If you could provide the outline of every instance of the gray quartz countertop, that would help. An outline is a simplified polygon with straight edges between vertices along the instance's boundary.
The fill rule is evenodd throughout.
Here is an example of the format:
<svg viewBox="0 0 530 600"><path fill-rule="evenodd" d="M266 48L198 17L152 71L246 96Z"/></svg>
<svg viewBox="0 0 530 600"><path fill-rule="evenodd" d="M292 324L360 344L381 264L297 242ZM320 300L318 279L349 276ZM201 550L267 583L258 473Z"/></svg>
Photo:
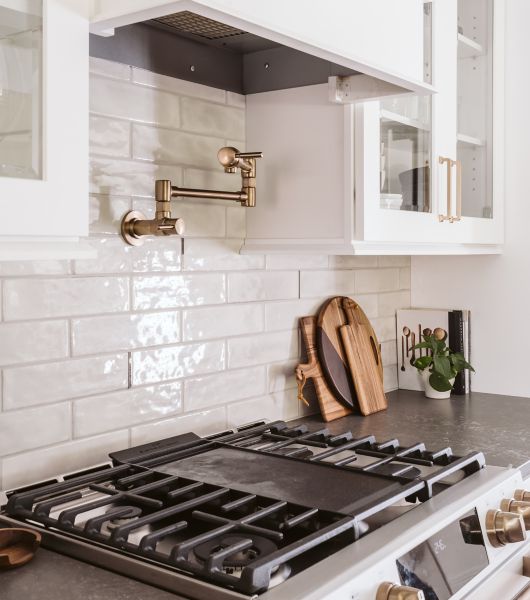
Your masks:
<svg viewBox="0 0 530 600"><path fill-rule="evenodd" d="M388 410L365 417L357 415L348 416L325 424L319 414L297 420L292 423L304 422L311 430L326 427L334 434L350 430L356 438L372 433L379 442L396 437L404 446L423 441L430 451L449 446L455 455L463 455L473 451L483 451L488 465L521 467L524 473L530 474L530 398L524 398L481 393L476 393L466 396L454 396L449 400L439 400L427 399L422 392L400 390L387 394L389 405Z"/></svg>
<svg viewBox="0 0 530 600"><path fill-rule="evenodd" d="M484 451L486 462L493 465L523 467L526 473L530 473L530 399L477 393L467 397L456 396L449 400L428 400L421 393L401 390L388 394L389 410L366 417L350 416L325 424L319 416L310 416L292 422L303 422L312 430L327 427L333 434L351 430L356 437L372 433L380 441L396 437L403 446L423 441L430 450L450 446L455 454L462 455L475 450ZM178 600L178 596L122 576L45 549L40 549L31 563L19 569L0 573L0 600L138 600Z"/></svg>

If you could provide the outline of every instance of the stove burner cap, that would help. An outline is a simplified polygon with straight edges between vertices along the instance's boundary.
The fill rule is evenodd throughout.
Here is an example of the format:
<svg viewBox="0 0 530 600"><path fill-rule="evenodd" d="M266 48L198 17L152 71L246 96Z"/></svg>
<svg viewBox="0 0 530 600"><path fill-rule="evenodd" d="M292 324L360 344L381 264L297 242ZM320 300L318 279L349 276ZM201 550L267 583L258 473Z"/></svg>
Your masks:
<svg viewBox="0 0 530 600"><path fill-rule="evenodd" d="M241 534L229 534L217 537L209 541L199 545L194 550L194 554L201 562L206 563L212 554L242 541L250 539L253 542L251 547L226 558L223 563L224 568L242 568L249 564L256 559L263 557L279 549L276 544L267 538L251 534L239 533Z"/></svg>

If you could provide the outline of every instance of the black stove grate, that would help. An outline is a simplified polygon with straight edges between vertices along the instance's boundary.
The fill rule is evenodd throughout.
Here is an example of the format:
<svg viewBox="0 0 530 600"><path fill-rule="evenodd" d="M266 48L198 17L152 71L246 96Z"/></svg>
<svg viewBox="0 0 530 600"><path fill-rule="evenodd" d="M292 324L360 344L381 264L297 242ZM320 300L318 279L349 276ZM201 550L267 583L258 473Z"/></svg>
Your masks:
<svg viewBox="0 0 530 600"><path fill-rule="evenodd" d="M456 477L464 477L482 468L485 460L481 452L458 458L448 449L430 453L422 443L403 448L396 439L379 444L372 435L356 439L350 433L334 436L325 429L311 432L304 426L290 427L281 421L270 424L262 423L206 438L189 434L112 454L114 466L80 474L61 481L11 493L5 511L7 515L97 543L247 594L263 592L287 566L294 574L360 538L364 519L386 508L398 499L426 500ZM308 469L332 482L352 484L347 494L360 496L345 509L327 510L326 490L317 496L303 495L304 501L293 501L297 491L286 486L285 493L259 493L261 482L251 482L246 472L226 485L220 485L211 471L211 461L226 457L244 458L236 466L249 464L253 475L268 461L287 474L308 473ZM187 476L185 469L203 468L201 461L210 466L211 479ZM307 478L299 477L303 491ZM274 473L267 473L261 479L274 478Z"/></svg>

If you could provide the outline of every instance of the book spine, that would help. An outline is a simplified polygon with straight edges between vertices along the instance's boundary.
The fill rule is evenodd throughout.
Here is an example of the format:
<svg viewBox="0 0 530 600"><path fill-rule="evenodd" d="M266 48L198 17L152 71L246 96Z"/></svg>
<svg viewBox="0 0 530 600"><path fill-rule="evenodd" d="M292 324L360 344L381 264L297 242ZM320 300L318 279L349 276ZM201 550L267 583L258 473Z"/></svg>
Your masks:
<svg viewBox="0 0 530 600"><path fill-rule="evenodd" d="M463 312L460 310L454 310L449 312L448 317L449 329L448 333L449 337L448 342L449 348L454 352L458 352L464 355L465 350L464 345L464 333ZM466 392L466 387L465 370L457 374L453 388L453 393L456 395L464 395Z"/></svg>

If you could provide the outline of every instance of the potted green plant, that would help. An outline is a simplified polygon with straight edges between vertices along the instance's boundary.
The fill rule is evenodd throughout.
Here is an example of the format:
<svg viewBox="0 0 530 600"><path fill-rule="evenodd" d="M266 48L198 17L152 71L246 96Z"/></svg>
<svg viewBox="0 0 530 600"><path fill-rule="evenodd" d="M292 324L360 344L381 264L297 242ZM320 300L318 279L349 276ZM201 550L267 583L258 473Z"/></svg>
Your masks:
<svg viewBox="0 0 530 600"><path fill-rule="evenodd" d="M441 399L449 398L454 384L455 378L458 373L467 369L474 372L474 368L467 362L462 354L451 350L446 344L447 335L444 329L438 328L430 335L422 335L424 341L415 345L413 349L418 351L425 350L427 354L416 359L413 364L419 371L424 383L425 395L429 398Z"/></svg>

